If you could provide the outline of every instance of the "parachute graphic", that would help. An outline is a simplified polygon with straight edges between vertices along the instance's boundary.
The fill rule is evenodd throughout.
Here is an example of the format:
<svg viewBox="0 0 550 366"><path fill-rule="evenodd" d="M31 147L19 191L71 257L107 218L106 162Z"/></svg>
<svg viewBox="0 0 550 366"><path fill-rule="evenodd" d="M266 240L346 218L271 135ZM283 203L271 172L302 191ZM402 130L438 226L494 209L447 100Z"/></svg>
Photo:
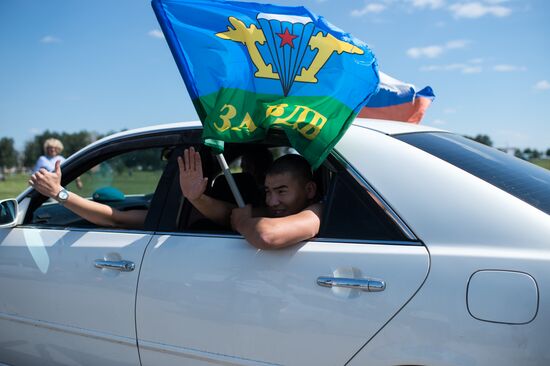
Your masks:
<svg viewBox="0 0 550 366"><path fill-rule="evenodd" d="M257 19L265 36L267 45L272 59L272 63L275 72L277 72L283 89L284 95L287 96L297 75L303 66L302 62L307 51L308 45L315 28L314 24L311 19L306 17L259 13Z"/></svg>

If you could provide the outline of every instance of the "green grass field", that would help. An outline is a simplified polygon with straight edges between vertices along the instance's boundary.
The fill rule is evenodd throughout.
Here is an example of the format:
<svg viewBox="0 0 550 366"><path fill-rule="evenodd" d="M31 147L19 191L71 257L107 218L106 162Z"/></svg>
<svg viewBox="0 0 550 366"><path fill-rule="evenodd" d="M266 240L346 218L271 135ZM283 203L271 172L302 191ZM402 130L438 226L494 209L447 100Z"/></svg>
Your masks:
<svg viewBox="0 0 550 366"><path fill-rule="evenodd" d="M89 174L84 174L81 178L84 186L79 190L74 183L69 184L67 188L85 197L90 197L95 190L102 187L109 186L115 187L127 195L136 194L153 193L160 177L160 171L153 172L143 171L134 171L131 175L126 172L119 174L114 173L103 177L93 176ZM29 176L25 174L17 174L15 175L6 175L6 181L0 181L0 199L14 198L26 188Z"/></svg>
<svg viewBox="0 0 550 366"><path fill-rule="evenodd" d="M531 161L532 163L540 166L549 170L550 170L550 159L535 159Z"/></svg>
<svg viewBox="0 0 550 366"><path fill-rule="evenodd" d="M29 176L25 174L19 174L11 175L7 174L5 177L5 181L0 181L0 199L14 198L20 193L27 187L27 183Z"/></svg>

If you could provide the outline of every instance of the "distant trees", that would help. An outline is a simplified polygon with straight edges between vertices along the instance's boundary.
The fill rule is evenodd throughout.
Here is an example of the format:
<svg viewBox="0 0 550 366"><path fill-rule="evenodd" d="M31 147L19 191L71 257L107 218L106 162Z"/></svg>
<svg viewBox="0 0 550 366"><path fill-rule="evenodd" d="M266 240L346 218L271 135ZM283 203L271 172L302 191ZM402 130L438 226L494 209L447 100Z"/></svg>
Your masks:
<svg viewBox="0 0 550 366"><path fill-rule="evenodd" d="M529 161L542 158L545 156L550 159L550 148L548 148L545 153L543 150L538 151L540 150L529 148L522 149L524 150L516 149L513 155L524 160L528 160ZM463 136L467 138L488 146L493 147L493 142L489 136L485 134L479 134L474 137L465 135ZM514 149L502 148L498 148L503 151L506 152Z"/></svg>
<svg viewBox="0 0 550 366"><path fill-rule="evenodd" d="M67 157L71 155L87 145L96 139L96 134L88 131L83 130L75 133L69 133L65 132L61 133L47 130L46 131L34 137L33 140L27 141L24 149L22 165L26 167L32 167L35 163L39 156L44 155L43 145L46 140L50 138L57 138L63 143L64 147L62 154L63 156Z"/></svg>
<svg viewBox="0 0 550 366"><path fill-rule="evenodd" d="M17 164L18 154L14 146L14 142L13 138L2 137L0 140L0 172L5 168L10 168L18 165Z"/></svg>
<svg viewBox="0 0 550 366"><path fill-rule="evenodd" d="M519 149L516 150L514 155L519 158L530 161L543 158L545 154L547 158L550 158L550 149L547 149L546 153L544 153L541 149L541 151L534 149L529 148L525 148L523 151Z"/></svg>
<svg viewBox="0 0 550 366"><path fill-rule="evenodd" d="M465 137L483 144L492 147L493 145L493 143L489 136L484 134L479 134L474 137L469 136L465 136Z"/></svg>
<svg viewBox="0 0 550 366"><path fill-rule="evenodd" d="M543 153L535 149L533 149L527 148L523 150L523 155L526 160L540 159L542 157Z"/></svg>

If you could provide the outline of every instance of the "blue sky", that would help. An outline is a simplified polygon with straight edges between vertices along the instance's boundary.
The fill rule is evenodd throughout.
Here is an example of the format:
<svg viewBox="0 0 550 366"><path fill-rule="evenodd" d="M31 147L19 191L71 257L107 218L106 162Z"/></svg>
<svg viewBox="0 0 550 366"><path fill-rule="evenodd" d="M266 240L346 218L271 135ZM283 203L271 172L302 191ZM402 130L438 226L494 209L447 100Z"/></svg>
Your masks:
<svg viewBox="0 0 550 366"><path fill-rule="evenodd" d="M547 111L550 101L550 2L543 0L382 0L374 1L352 0L277 0L270 3L286 5L302 5L369 44L377 57L381 70L394 77L420 87L432 85L437 97L421 123L469 135L488 134L498 147L533 147L545 150L550 147L550 118ZM35 134L47 129L72 132L84 129L102 132L178 121L193 120L197 117L148 1L128 0L77 1L73 0L0 0L0 137L13 137L19 149Z"/></svg>

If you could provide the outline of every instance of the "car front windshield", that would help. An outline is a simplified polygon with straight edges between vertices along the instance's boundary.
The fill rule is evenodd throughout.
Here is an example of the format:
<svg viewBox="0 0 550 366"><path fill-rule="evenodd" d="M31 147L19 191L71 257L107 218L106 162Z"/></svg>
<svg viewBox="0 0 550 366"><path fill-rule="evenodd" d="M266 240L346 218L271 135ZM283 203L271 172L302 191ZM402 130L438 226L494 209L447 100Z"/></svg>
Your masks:
<svg viewBox="0 0 550 366"><path fill-rule="evenodd" d="M527 162L493 148L481 144L464 137L448 133L416 133L396 135L394 137L448 162L468 172L513 195L550 215L550 171Z"/></svg>

